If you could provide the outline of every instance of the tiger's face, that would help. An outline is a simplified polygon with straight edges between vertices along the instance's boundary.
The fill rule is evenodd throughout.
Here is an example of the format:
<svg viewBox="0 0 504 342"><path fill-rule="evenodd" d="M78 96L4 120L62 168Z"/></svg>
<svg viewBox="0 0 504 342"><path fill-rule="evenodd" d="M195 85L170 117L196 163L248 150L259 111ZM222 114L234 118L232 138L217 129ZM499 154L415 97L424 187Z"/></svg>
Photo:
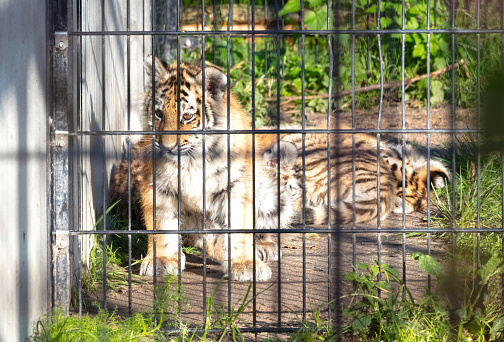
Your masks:
<svg viewBox="0 0 504 342"><path fill-rule="evenodd" d="M396 180L396 193L398 199L405 198L407 207L406 212L426 210L428 208L427 193L430 190L429 181L433 188L443 188L450 180L450 173L442 163L433 159L427 160L424 156L420 154L410 145L405 145L405 154L403 159L403 146L394 144L389 144L381 150L381 157L390 165L390 170ZM398 200L396 204L402 208L402 201ZM404 171L404 183L405 187L403 189L403 169ZM399 209L395 212L401 212Z"/></svg>
<svg viewBox="0 0 504 342"><path fill-rule="evenodd" d="M147 85L144 104L144 115L147 121L148 130L164 133L155 135L155 147L164 157L173 158L180 154L181 158L201 153L201 148L196 149L202 145L203 135L191 132L219 129L225 129L225 119L219 118L224 100L227 80L224 74L214 68L206 68L204 76L199 65L186 63L167 65L156 58L153 76L152 56L146 58L146 70L150 81ZM213 137L209 134L207 137L211 143ZM152 92L152 84L156 85ZM203 88L203 77L205 86ZM205 89L204 95L202 89Z"/></svg>

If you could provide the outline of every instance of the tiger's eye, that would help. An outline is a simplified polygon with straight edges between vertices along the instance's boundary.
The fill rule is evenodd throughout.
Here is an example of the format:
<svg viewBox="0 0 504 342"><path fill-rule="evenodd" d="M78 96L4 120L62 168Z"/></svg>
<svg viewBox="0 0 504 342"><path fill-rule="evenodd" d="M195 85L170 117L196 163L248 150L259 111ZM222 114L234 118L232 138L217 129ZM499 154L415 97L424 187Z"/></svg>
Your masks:
<svg viewBox="0 0 504 342"><path fill-rule="evenodd" d="M163 118L163 114L161 110L156 110L155 113L156 120L157 119L161 120Z"/></svg>
<svg viewBox="0 0 504 342"><path fill-rule="evenodd" d="M191 120L194 116L193 114L186 113L182 116L184 120L185 122L186 120L186 122Z"/></svg>

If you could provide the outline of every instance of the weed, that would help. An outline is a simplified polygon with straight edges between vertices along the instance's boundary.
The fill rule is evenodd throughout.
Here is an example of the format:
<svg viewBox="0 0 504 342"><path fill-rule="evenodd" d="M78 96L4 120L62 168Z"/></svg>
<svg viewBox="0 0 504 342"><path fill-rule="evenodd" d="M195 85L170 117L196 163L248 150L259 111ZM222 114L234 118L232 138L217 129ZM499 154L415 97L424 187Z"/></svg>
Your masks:
<svg viewBox="0 0 504 342"><path fill-rule="evenodd" d="M106 263L104 271L104 261L103 240L99 235L95 235L94 238L89 240L91 246L90 250L88 270L82 276L82 290L90 292L96 292L99 286L103 284L103 277L106 269L106 278L107 286L113 290L117 291L129 285L129 276L128 272L125 268L121 266L125 257L121 255L119 248L116 248L111 244L106 245ZM108 215L107 220L108 224L117 228L121 224L116 215ZM136 283L145 283L144 279L138 275L132 274L132 280ZM92 230L96 229L103 219L103 215L97 221ZM118 202L107 208L106 214L108 214ZM132 263L132 266L140 262L140 260Z"/></svg>
<svg viewBox="0 0 504 342"><path fill-rule="evenodd" d="M418 262L419 268L428 275L436 277L439 284L440 293L437 295L427 287L420 301L416 303L408 289L399 278L398 272L387 265L374 263L370 266L358 263L356 270L345 275L345 279L352 282L354 286L349 306L343 313L350 321L345 327L345 332L353 334L363 340L404 341L466 341L470 340L485 341L501 340L504 327L504 316L496 299L500 286L500 278L504 271L504 257L496 252L481 269L474 267L469 271L458 273L454 270L448 272L430 256L415 252L412 256ZM463 285L463 290L459 296L456 289ZM379 273L385 280L377 280ZM407 294L399 299L401 293ZM469 273L470 277L464 278Z"/></svg>
<svg viewBox="0 0 504 342"><path fill-rule="evenodd" d="M66 317L62 309L58 309L54 310L52 315L48 315L38 321L29 340L34 342L45 341L43 342L90 341L149 341L156 340L160 335L159 330L163 321L161 319L158 324L154 324L154 316L137 313L127 318L123 318L117 315L114 311L110 313L106 310L100 308L99 304L95 304L98 310L98 314L93 317L86 315L81 318L73 316Z"/></svg>
<svg viewBox="0 0 504 342"><path fill-rule="evenodd" d="M502 166L499 154L492 152L486 152L479 150L475 137L457 138L455 156L455 163L457 170L454 180L446 187L435 190L432 200L433 204L438 208L439 214L431 218L432 226L442 228L446 227L465 228L474 228L479 226L486 228L500 227L502 223ZM457 253L464 259L473 254L479 243L481 255L483 262L489 259L492 254L501 250L501 235L496 233L482 234L478 240L475 234L467 233L459 233L457 237ZM444 160L447 165L452 160ZM478 154L479 158L479 171L478 168Z"/></svg>

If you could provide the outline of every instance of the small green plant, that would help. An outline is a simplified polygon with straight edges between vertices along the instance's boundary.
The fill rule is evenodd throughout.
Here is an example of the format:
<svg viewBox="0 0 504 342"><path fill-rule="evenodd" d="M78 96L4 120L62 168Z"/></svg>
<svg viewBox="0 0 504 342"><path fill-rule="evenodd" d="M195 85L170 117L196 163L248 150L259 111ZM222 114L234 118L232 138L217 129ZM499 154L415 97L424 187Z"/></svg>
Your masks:
<svg viewBox="0 0 504 342"><path fill-rule="evenodd" d="M81 342L94 341L108 341L112 342L133 341L150 341L157 340L161 335L159 330L163 322L161 317L158 324L154 324L154 316L137 313L127 318L123 318L117 315L115 311L109 312L103 309L96 303L98 311L97 315L93 317L86 315L80 318L75 316L65 316L63 310L59 309L54 310L52 314L46 316L38 321L29 340L35 342L64 342L77 341Z"/></svg>
<svg viewBox="0 0 504 342"><path fill-rule="evenodd" d="M343 313L349 320L344 331L364 340L403 341L498 341L503 337L504 325L504 316L496 299L501 287L500 278L504 272L504 257L498 253L494 254L485 265L478 269L474 264L468 272L453 268L448 272L430 256L415 252L412 256L417 261L419 268L428 275L436 277L440 288L436 293L427 288L419 301L415 301L409 290L402 282L397 271L387 265L374 263L370 266L358 263L356 270L345 275L345 279L352 282L354 286L349 307ZM378 275L382 276L383 280L377 280ZM460 293L456 288L461 288Z"/></svg>
<svg viewBox="0 0 504 342"><path fill-rule="evenodd" d="M412 295L401 280L398 272L393 268L384 263L380 265L376 262L369 266L361 263L357 263L355 271L344 275L345 280L352 282L354 286L354 290L351 296L350 306L342 313L352 322L344 329L360 337L372 336L379 339L394 340L397 336L398 332L405 328L404 323L410 315L415 304ZM409 300L402 296L403 288L409 297ZM380 274L383 280L377 279ZM399 285L398 289L392 285ZM382 293L387 295L381 296Z"/></svg>
<svg viewBox="0 0 504 342"><path fill-rule="evenodd" d="M301 328L295 333L291 337L291 341L337 341L337 336L336 331L334 328L332 319L330 318L326 320L322 319L321 315L321 311L322 307L318 306L312 313L311 318L307 318L300 320ZM331 303L327 304L331 306Z"/></svg>
<svg viewBox="0 0 504 342"><path fill-rule="evenodd" d="M89 263L87 271L82 276L82 289L92 293L97 291L100 285L103 285L104 267L104 255L106 258L106 263L105 267L106 273L106 286L117 292L129 284L129 275L127 270L122 265L125 257L121 255L119 248L111 244L107 244L105 254L103 248L103 239L98 235L94 235L94 237L89 239L90 246ZM113 229L120 229L122 226L121 222L116 215L111 215L110 212L118 202L116 202L109 207L106 211L108 225ZM132 274L132 281L136 283L145 283L146 281L138 275ZM95 224L92 230L96 230L103 219L103 214ZM140 260L132 263L132 266L142 261Z"/></svg>

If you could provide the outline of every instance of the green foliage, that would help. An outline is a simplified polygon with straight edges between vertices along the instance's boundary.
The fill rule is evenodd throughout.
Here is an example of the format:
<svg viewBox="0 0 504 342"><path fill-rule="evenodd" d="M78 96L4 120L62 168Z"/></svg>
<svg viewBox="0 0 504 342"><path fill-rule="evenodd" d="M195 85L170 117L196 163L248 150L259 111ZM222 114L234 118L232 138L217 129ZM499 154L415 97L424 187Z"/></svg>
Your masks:
<svg viewBox="0 0 504 342"><path fill-rule="evenodd" d="M154 286L154 313L158 315L165 315L168 320L176 327L178 327L177 323L172 322L178 322L178 316L181 311L188 308L188 302L187 298L184 294L184 290L178 281L178 276L169 274L165 276L165 281Z"/></svg>
<svg viewBox="0 0 504 342"><path fill-rule="evenodd" d="M325 320L320 317L321 311L321 307L319 306L314 310L313 310L311 319L305 318L304 320L300 320L301 328L295 333L291 337L291 341L336 341L338 336L334 328L333 323L331 319Z"/></svg>
<svg viewBox="0 0 504 342"><path fill-rule="evenodd" d="M467 272L449 274L432 256L415 253L411 256L418 261L419 268L426 274L437 278L441 292L437 296L428 288L419 302L415 302L408 289L399 278L399 274L392 268L384 264L378 265L376 262L370 266L358 263L355 271L345 275L345 279L352 282L354 286L350 305L343 313L350 320L344 331L364 340L405 341L495 341L503 339L504 317L495 298L500 291L500 278L504 271L504 257L498 253L494 254L485 265L478 269L474 266L465 281L460 274L467 276ZM463 286L463 295L457 296L456 287ZM378 280L377 275L383 276L385 280Z"/></svg>
<svg viewBox="0 0 504 342"><path fill-rule="evenodd" d="M305 96L316 96L305 100L305 112L328 113L328 100L322 96L328 94L330 48L326 37L311 35L282 37L281 40L256 36L254 46L250 39L234 37L230 39L231 83L232 89L248 112L254 111L257 126L274 124L277 111L277 75L280 81L281 110L300 119L302 105L299 97L301 93L301 56L304 49L305 83ZM431 105L450 102L454 89L456 105L466 107L476 107L478 96L478 84L487 82L485 75L489 75L501 65L502 42L499 34L471 35L456 35L454 57L452 61L451 35L444 33L414 33L404 34L404 72L406 80L441 70L441 74L431 77L429 86L426 77L405 86L405 102L413 101L414 106L427 104L428 88ZM383 68L384 82L396 82L401 80L402 34L383 34L380 39L383 59L379 61L378 42L376 36L354 36L347 34L340 34L333 38L332 49L337 53L334 57L338 67L334 72L335 90L343 91L352 89L352 39L355 39L354 82L356 88L380 84L380 64ZM404 10L404 28L408 30L427 29L427 17L431 29L451 29L450 10L444 2L434 6L426 0L406 1L404 8L400 0L381 1L380 29L403 29L402 14ZM332 16L334 11L330 9L331 17L327 18L327 0L305 0L303 4L305 29L309 30L322 30L331 29L335 21ZM377 0L357 0L353 3L355 10L355 29L377 29ZM227 37L211 36L205 38L205 59L227 70ZM292 14L299 14L301 7L300 0L287 0L279 12L279 17L287 24L299 25ZM358 108L369 109L377 105L380 98L379 90L355 93L355 101ZM352 2L347 0L339 3L340 12L337 29L353 29L351 12ZM466 27L468 18L474 18L476 14L475 6L456 12L455 27ZM490 27L500 27L497 3L490 3L484 24ZM385 100L398 100L401 96L400 88L386 90ZM200 60L201 50L184 51L183 59ZM345 95L337 105L350 109L351 95ZM256 101L252 101L252 79L255 80L254 95ZM454 70L445 69L457 63ZM252 75L252 59L254 63L254 75ZM456 81L452 85L452 72ZM194 2L187 6L197 6ZM277 61L281 66L277 71ZM478 80L478 72L483 76Z"/></svg>
<svg viewBox="0 0 504 342"><path fill-rule="evenodd" d="M90 249L88 270L82 276L82 290L90 292L96 292L101 284L103 286L104 265L103 237L98 235L94 235L89 239ZM107 286L113 290L118 291L128 286L129 280L129 276L127 270L120 266L124 263L125 256L120 253L120 249L112 244L107 244L105 254L106 258L105 265ZM110 213L118 201L109 207L106 211L107 219L107 224L110 229L125 229L123 223L117 216ZM145 283L144 279L137 275L131 274L133 283ZM96 222L92 230L101 229L100 224L103 220L103 214ZM132 262L132 266L140 262L141 261Z"/></svg>
<svg viewBox="0 0 504 342"><path fill-rule="evenodd" d="M450 228L454 226L461 229L466 228L474 228L478 226L478 212L480 227L487 228L502 227L502 166L500 153L480 150L476 137L470 136L465 138L458 138L456 142L455 159L456 171L455 178L448 186L435 190L432 200L433 204L438 208L439 214L431 218L432 226L442 228ZM492 233L482 234L479 241L474 234L466 233L461 233L456 235L457 241L457 254L463 259L472 254L476 247L480 249L482 261L486 261L494 253L502 249L502 237L500 233ZM453 163L450 158L443 161L447 164ZM478 155L480 156L478 169ZM452 200L455 193L455 202Z"/></svg>
<svg viewBox="0 0 504 342"><path fill-rule="evenodd" d="M308 0L303 2L303 8L306 9L304 13L304 22L309 30L323 30L328 29L327 8L327 1L323 0ZM285 16L286 14L300 11L301 7L301 3L300 0L289 0L279 12L279 16ZM333 24L332 12L329 21L329 29L333 29Z"/></svg>
<svg viewBox="0 0 504 342"><path fill-rule="evenodd" d="M159 329L162 323L161 319L157 325L154 322L154 316L137 313L127 318L123 318L117 315L115 311L109 313L107 310L99 308L99 304L95 304L98 309L98 314L93 317L86 315L81 318L74 316L65 316L63 310L59 309L54 310L53 315L48 315L37 322L32 335L29 340L35 342L70 342L77 341L81 342L94 341L108 341L112 342L133 341L150 341L155 340L159 335Z"/></svg>

